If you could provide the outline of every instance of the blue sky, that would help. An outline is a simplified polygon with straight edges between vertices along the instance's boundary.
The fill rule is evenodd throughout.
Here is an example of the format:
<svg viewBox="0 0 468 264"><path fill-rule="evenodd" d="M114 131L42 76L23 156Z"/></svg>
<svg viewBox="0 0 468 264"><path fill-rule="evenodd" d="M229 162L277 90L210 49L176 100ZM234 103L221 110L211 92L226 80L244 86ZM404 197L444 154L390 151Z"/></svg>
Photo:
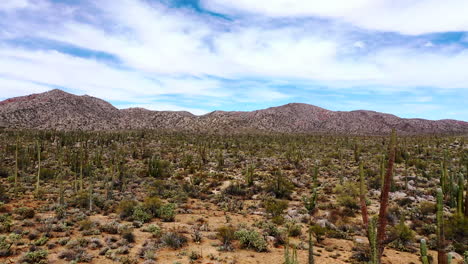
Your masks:
<svg viewBox="0 0 468 264"><path fill-rule="evenodd" d="M107 100L119 108L140 107L156 110L186 110L196 114L202 114L215 110L253 110L295 102L309 103L332 110L346 111L364 109L390 113L403 117L417 117L431 119L456 119L468 121L468 51L468 0L333 0L321 1L299 0L150 0L1 0L0 5L0 100L59 88L75 94L87 94Z"/></svg>

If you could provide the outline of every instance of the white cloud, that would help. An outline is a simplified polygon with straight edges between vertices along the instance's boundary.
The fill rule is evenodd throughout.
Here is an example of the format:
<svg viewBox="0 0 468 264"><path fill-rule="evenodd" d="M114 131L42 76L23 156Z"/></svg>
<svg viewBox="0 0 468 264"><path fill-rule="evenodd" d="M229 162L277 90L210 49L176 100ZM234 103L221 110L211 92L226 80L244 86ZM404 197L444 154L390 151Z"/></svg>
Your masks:
<svg viewBox="0 0 468 264"><path fill-rule="evenodd" d="M286 0L202 0L203 6L213 11L225 14L241 15L248 14L258 14L271 17L306 17L315 16L335 19L367 29L373 30L399 32L405 34L419 34L452 31L468 31L468 21L466 17L468 10L468 0L447 0L442 2L438 0L351 0L344 1L340 0L317 1L301 0L294 1Z"/></svg>
<svg viewBox="0 0 468 264"><path fill-rule="evenodd" d="M26 81L19 80L5 79L0 76L0 99L7 99L13 97L21 96L34 93L39 93L51 90L49 86L37 84Z"/></svg>
<svg viewBox="0 0 468 264"><path fill-rule="evenodd" d="M405 44L376 47L372 38L352 37L354 32L347 32L339 24L333 25L308 22L301 23L292 20L278 25L268 19L255 19L249 18L230 21L208 16L186 9L172 9L157 3L124 0L112 1L94 1L96 10L77 9L63 14L59 23L55 20L38 23L19 16L9 16L8 39L24 36L51 39L86 49L108 53L118 58L119 63L111 64L91 58L78 57L49 49L36 50L16 47L12 44L0 44L0 75L11 80L25 80L67 88L78 93L85 93L108 100L133 102L138 105L155 106L150 103L163 95L182 95L186 97L207 97L218 99L204 104L218 105L223 101L242 102L286 100L292 96L272 87L278 83L305 88L319 84L324 87L341 88L371 87L378 92L388 92L396 90L410 90L414 87L468 88L468 78L465 71L468 67L468 50L458 49L445 50L438 46L430 50ZM364 28L384 30L390 25L397 32L404 23L408 32L429 30L434 23L423 24L426 14L415 16L411 22L401 16L412 14L414 7L420 5L422 10L432 10L433 1L396 1L390 6L389 1L378 0L320 1L290 1L272 0L270 6L262 1L240 1L206 0L204 4L212 9L223 8L230 13L241 11L271 16L290 17L315 15L347 21ZM54 3L41 5L41 14L46 17L53 16L55 9ZM457 18L458 12L446 20L437 21L437 14L432 19L442 26ZM166 109L184 109L174 104L166 104ZM388 18L397 11L401 12L393 18ZM77 20L76 16L90 18ZM384 9L390 14L380 14ZM373 23L365 22L374 17ZM244 80L260 80L251 83ZM239 85L230 85L233 81ZM203 110L195 108L198 113Z"/></svg>

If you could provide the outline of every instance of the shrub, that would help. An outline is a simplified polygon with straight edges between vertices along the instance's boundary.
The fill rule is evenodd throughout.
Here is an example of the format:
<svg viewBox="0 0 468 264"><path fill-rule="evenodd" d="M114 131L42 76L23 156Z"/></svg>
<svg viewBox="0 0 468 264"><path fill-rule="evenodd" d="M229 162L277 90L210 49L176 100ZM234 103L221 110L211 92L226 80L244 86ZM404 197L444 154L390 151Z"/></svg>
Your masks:
<svg viewBox="0 0 468 264"><path fill-rule="evenodd" d="M310 228L312 232L315 236L317 240L318 244L319 243L324 239L323 236L325 236L327 233L327 228L323 227L319 225L312 225Z"/></svg>
<svg viewBox="0 0 468 264"><path fill-rule="evenodd" d="M1 214L0 217L0 233L10 232L11 227L12 225L11 216L8 214Z"/></svg>
<svg viewBox="0 0 468 264"><path fill-rule="evenodd" d="M301 235L302 233L302 229L301 225L294 223L289 222L286 226L288 231L288 235L293 237L297 237Z"/></svg>
<svg viewBox="0 0 468 264"><path fill-rule="evenodd" d="M32 251L28 252L21 257L20 263L40 264L44 264L48 263L47 260L48 252L45 250L38 250L36 251Z"/></svg>
<svg viewBox="0 0 468 264"><path fill-rule="evenodd" d="M272 177L267 185L266 190L274 194L276 198L289 198L289 197L292 192L294 188L294 186L288 178L283 175L279 169L278 169L273 172L273 173Z"/></svg>
<svg viewBox="0 0 468 264"><path fill-rule="evenodd" d="M176 205L172 203L171 203L163 205L159 208L158 213L159 218L160 218L165 222L170 222L174 221L175 217L175 211Z"/></svg>
<svg viewBox="0 0 468 264"><path fill-rule="evenodd" d="M389 237L393 238L394 240L391 244L391 246L399 250L404 251L408 251L408 245L414 240L415 236L415 232L412 230L406 225L405 225L404 221L400 221L400 223L392 228Z"/></svg>
<svg viewBox="0 0 468 264"><path fill-rule="evenodd" d="M148 160L148 176L150 176L156 178L166 178L166 177L170 176L170 172L171 166L170 162L165 160L162 160L156 157L152 157L152 158Z"/></svg>
<svg viewBox="0 0 468 264"><path fill-rule="evenodd" d="M224 226L217 229L217 237L221 240L222 244L221 248L222 250L231 251L232 249L232 242L235 238L235 229L231 226Z"/></svg>
<svg viewBox="0 0 468 264"><path fill-rule="evenodd" d="M161 228L157 225L148 225L147 227L143 229L144 232L148 232L152 234L153 236L154 237L159 238L161 236L162 232Z"/></svg>
<svg viewBox="0 0 468 264"><path fill-rule="evenodd" d="M117 211L122 219L125 219L133 215L134 210L137 205L138 205L137 201L131 200L124 200L120 202L117 208Z"/></svg>
<svg viewBox="0 0 468 264"><path fill-rule="evenodd" d="M188 239L183 235L179 234L175 232L169 232L167 233L166 233L162 236L161 240L164 245L172 248L173 249L178 249L182 247L187 243Z"/></svg>
<svg viewBox="0 0 468 264"><path fill-rule="evenodd" d="M241 184L237 183L231 183L230 185L226 187L223 191L223 194L228 195L240 196L244 196L246 193L247 188Z"/></svg>
<svg viewBox="0 0 468 264"><path fill-rule="evenodd" d="M40 178L44 180L51 179L53 179L55 175L56 172L54 170L47 168L41 168L40 171Z"/></svg>
<svg viewBox="0 0 468 264"><path fill-rule="evenodd" d="M132 219L133 217L133 219L144 223L149 222L152 218L153 217L142 208L143 207L137 206L133 211Z"/></svg>
<svg viewBox="0 0 468 264"><path fill-rule="evenodd" d="M461 215L455 215L450 218L446 226L446 233L448 239L452 240L455 251L462 254L468 250L468 217Z"/></svg>
<svg viewBox="0 0 468 264"><path fill-rule="evenodd" d="M283 211L287 209L288 205L288 202L284 200L278 200L274 199L276 200L268 200L264 202L264 206L266 210L266 212L272 216L273 220L276 224L280 224L284 221L283 216Z"/></svg>
<svg viewBox="0 0 468 264"><path fill-rule="evenodd" d="M28 218L33 218L35 214L35 212L33 208L25 207L22 207L15 209L14 212L15 213L22 217L23 219Z"/></svg>
<svg viewBox="0 0 468 264"><path fill-rule="evenodd" d="M245 248L249 248L254 250L258 252L263 252L267 251L267 243L262 235L261 235L257 232L253 230L242 229L242 230L235 232L235 237L239 240L241 247Z"/></svg>
<svg viewBox="0 0 468 264"><path fill-rule="evenodd" d="M0 257L6 257L11 255L12 254L11 249L12 244L8 241L6 236L0 236Z"/></svg>
<svg viewBox="0 0 468 264"><path fill-rule="evenodd" d="M49 238L45 236L40 237L42 238L37 239L34 243L34 245L38 246L42 246L46 244L48 242Z"/></svg>
<svg viewBox="0 0 468 264"><path fill-rule="evenodd" d="M123 239L124 239L128 242L131 243L135 242L135 238L133 233L133 229L130 227L126 225L119 228L119 232Z"/></svg>
<svg viewBox="0 0 468 264"><path fill-rule="evenodd" d="M143 208L148 212L154 217L156 217L158 216L158 212L161 206L162 206L162 202L159 198L155 197L147 197L143 203Z"/></svg>

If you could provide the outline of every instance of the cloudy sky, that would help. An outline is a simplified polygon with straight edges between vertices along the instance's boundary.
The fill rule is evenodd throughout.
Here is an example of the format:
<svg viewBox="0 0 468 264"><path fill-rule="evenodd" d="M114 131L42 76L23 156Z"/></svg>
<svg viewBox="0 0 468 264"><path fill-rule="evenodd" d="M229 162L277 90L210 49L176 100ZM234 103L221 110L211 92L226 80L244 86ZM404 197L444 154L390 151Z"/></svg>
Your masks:
<svg viewBox="0 0 468 264"><path fill-rule="evenodd" d="M295 102L309 103L333 110L347 110L366 109L392 113L402 117L445 118L468 120L468 0L204 0L0 0L0 99L40 92L57 88L76 94L89 94L109 101L119 108L139 106L155 110L187 110L195 114L202 114L215 110L253 110Z"/></svg>

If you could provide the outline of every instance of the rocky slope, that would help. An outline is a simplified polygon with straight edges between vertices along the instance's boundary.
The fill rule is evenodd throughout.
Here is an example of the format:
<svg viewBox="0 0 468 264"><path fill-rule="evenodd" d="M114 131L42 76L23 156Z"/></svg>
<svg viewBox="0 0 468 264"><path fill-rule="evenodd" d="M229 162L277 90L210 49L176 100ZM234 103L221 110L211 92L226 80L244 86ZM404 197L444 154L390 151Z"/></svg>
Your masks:
<svg viewBox="0 0 468 264"><path fill-rule="evenodd" d="M157 129L186 131L230 133L235 132L258 131L290 133L341 133L364 134L382 134L387 133L394 127L401 134L462 133L468 133L468 122L453 120L441 120L435 121L420 119L404 119L393 115L363 110L346 112L340 111L332 111L306 104L293 103L277 107L248 112L232 111L234 112L217 111L201 116L196 116L188 112L166 111L154 111L138 108L120 110L100 99L88 96L78 96L59 90L53 90L48 92L13 98L0 102L0 127L13 128L53 129L66 130L105 130L128 129Z"/></svg>

